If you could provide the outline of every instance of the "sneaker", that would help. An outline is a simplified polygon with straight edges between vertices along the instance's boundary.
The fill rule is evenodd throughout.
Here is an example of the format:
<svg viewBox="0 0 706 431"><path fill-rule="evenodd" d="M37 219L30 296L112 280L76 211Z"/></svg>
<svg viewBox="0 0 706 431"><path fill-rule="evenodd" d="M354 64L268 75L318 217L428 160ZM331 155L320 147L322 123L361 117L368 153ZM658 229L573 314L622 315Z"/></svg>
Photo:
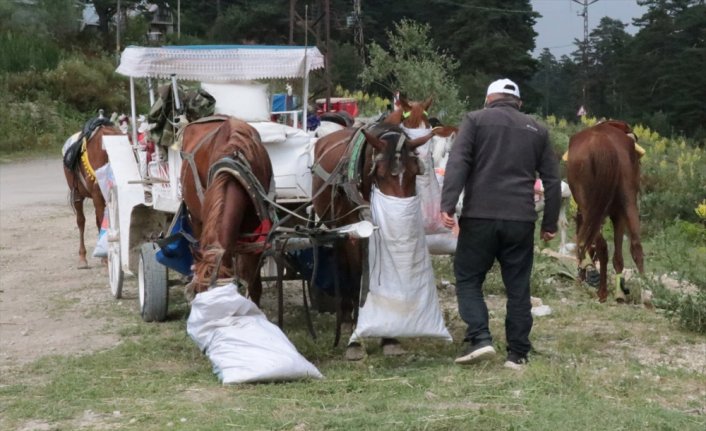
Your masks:
<svg viewBox="0 0 706 431"><path fill-rule="evenodd" d="M474 345L469 344L463 354L455 359L455 363L460 364L472 364L476 363L493 358L495 356L496 352L492 345L488 344L484 344Z"/></svg>
<svg viewBox="0 0 706 431"><path fill-rule="evenodd" d="M512 351L511 350L508 354L506 362L504 363L504 367L518 371L523 370L528 362L527 356L518 354Z"/></svg>

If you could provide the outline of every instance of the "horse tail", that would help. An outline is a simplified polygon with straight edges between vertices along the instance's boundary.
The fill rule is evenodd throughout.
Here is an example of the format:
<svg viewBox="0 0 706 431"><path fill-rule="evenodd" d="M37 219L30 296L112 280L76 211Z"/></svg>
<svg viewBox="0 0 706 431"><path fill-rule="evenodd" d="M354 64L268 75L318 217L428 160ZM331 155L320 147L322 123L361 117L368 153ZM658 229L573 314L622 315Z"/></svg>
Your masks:
<svg viewBox="0 0 706 431"><path fill-rule="evenodd" d="M581 208L582 216L582 224L577 236L577 240L580 247L588 247L594 243L601 230L603 221L609 213L610 207L616 198L620 187L620 174L617 150L610 140L598 140L587 143L593 147L589 152L586 164L590 180L584 187L585 198L588 203L587 208Z"/></svg>

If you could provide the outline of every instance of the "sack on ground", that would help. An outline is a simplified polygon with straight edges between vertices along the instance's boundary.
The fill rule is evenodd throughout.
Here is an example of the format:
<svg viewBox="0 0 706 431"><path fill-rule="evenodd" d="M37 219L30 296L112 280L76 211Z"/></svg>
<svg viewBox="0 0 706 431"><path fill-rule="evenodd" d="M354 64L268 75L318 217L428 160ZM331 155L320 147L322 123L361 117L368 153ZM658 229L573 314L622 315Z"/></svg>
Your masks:
<svg viewBox="0 0 706 431"><path fill-rule="evenodd" d="M231 283L227 286L217 287L197 295L193 302L187 324L187 332L212 362L214 372L223 384L292 380L323 377L316 367L303 357L280 329L269 321L259 308L253 302L239 294L235 285Z"/></svg>

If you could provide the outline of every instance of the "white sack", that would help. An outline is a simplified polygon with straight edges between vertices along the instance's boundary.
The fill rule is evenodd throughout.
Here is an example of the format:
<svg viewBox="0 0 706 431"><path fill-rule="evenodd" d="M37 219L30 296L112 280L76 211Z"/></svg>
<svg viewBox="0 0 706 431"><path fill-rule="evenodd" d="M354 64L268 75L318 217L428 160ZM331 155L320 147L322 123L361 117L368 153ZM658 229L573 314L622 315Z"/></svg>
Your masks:
<svg viewBox="0 0 706 431"><path fill-rule="evenodd" d="M253 302L239 294L235 285L231 284L215 288L197 295L192 305L187 324L187 332L212 362L214 372L223 384L231 384L253 382L291 380L323 377L316 367L305 359L277 326L268 321L266 317Z"/></svg>
<svg viewBox="0 0 706 431"><path fill-rule="evenodd" d="M451 341L451 337L445 326L438 300L430 255L427 249L420 211L420 198L416 196L408 198L387 197L374 187L371 196L371 208L372 220L379 228L370 239L368 258L370 273L370 290L359 312L358 323L350 342L366 337L436 337Z"/></svg>

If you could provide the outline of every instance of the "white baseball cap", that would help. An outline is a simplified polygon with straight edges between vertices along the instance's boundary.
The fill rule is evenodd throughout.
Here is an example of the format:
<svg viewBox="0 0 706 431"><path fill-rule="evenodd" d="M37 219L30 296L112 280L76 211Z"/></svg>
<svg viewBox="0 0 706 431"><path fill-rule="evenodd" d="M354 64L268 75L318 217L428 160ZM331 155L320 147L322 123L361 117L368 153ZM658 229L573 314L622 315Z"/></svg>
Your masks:
<svg viewBox="0 0 706 431"><path fill-rule="evenodd" d="M495 93L503 93L512 95L520 99L520 94L519 87L512 81L508 79L500 79L491 83L488 87L486 96Z"/></svg>

